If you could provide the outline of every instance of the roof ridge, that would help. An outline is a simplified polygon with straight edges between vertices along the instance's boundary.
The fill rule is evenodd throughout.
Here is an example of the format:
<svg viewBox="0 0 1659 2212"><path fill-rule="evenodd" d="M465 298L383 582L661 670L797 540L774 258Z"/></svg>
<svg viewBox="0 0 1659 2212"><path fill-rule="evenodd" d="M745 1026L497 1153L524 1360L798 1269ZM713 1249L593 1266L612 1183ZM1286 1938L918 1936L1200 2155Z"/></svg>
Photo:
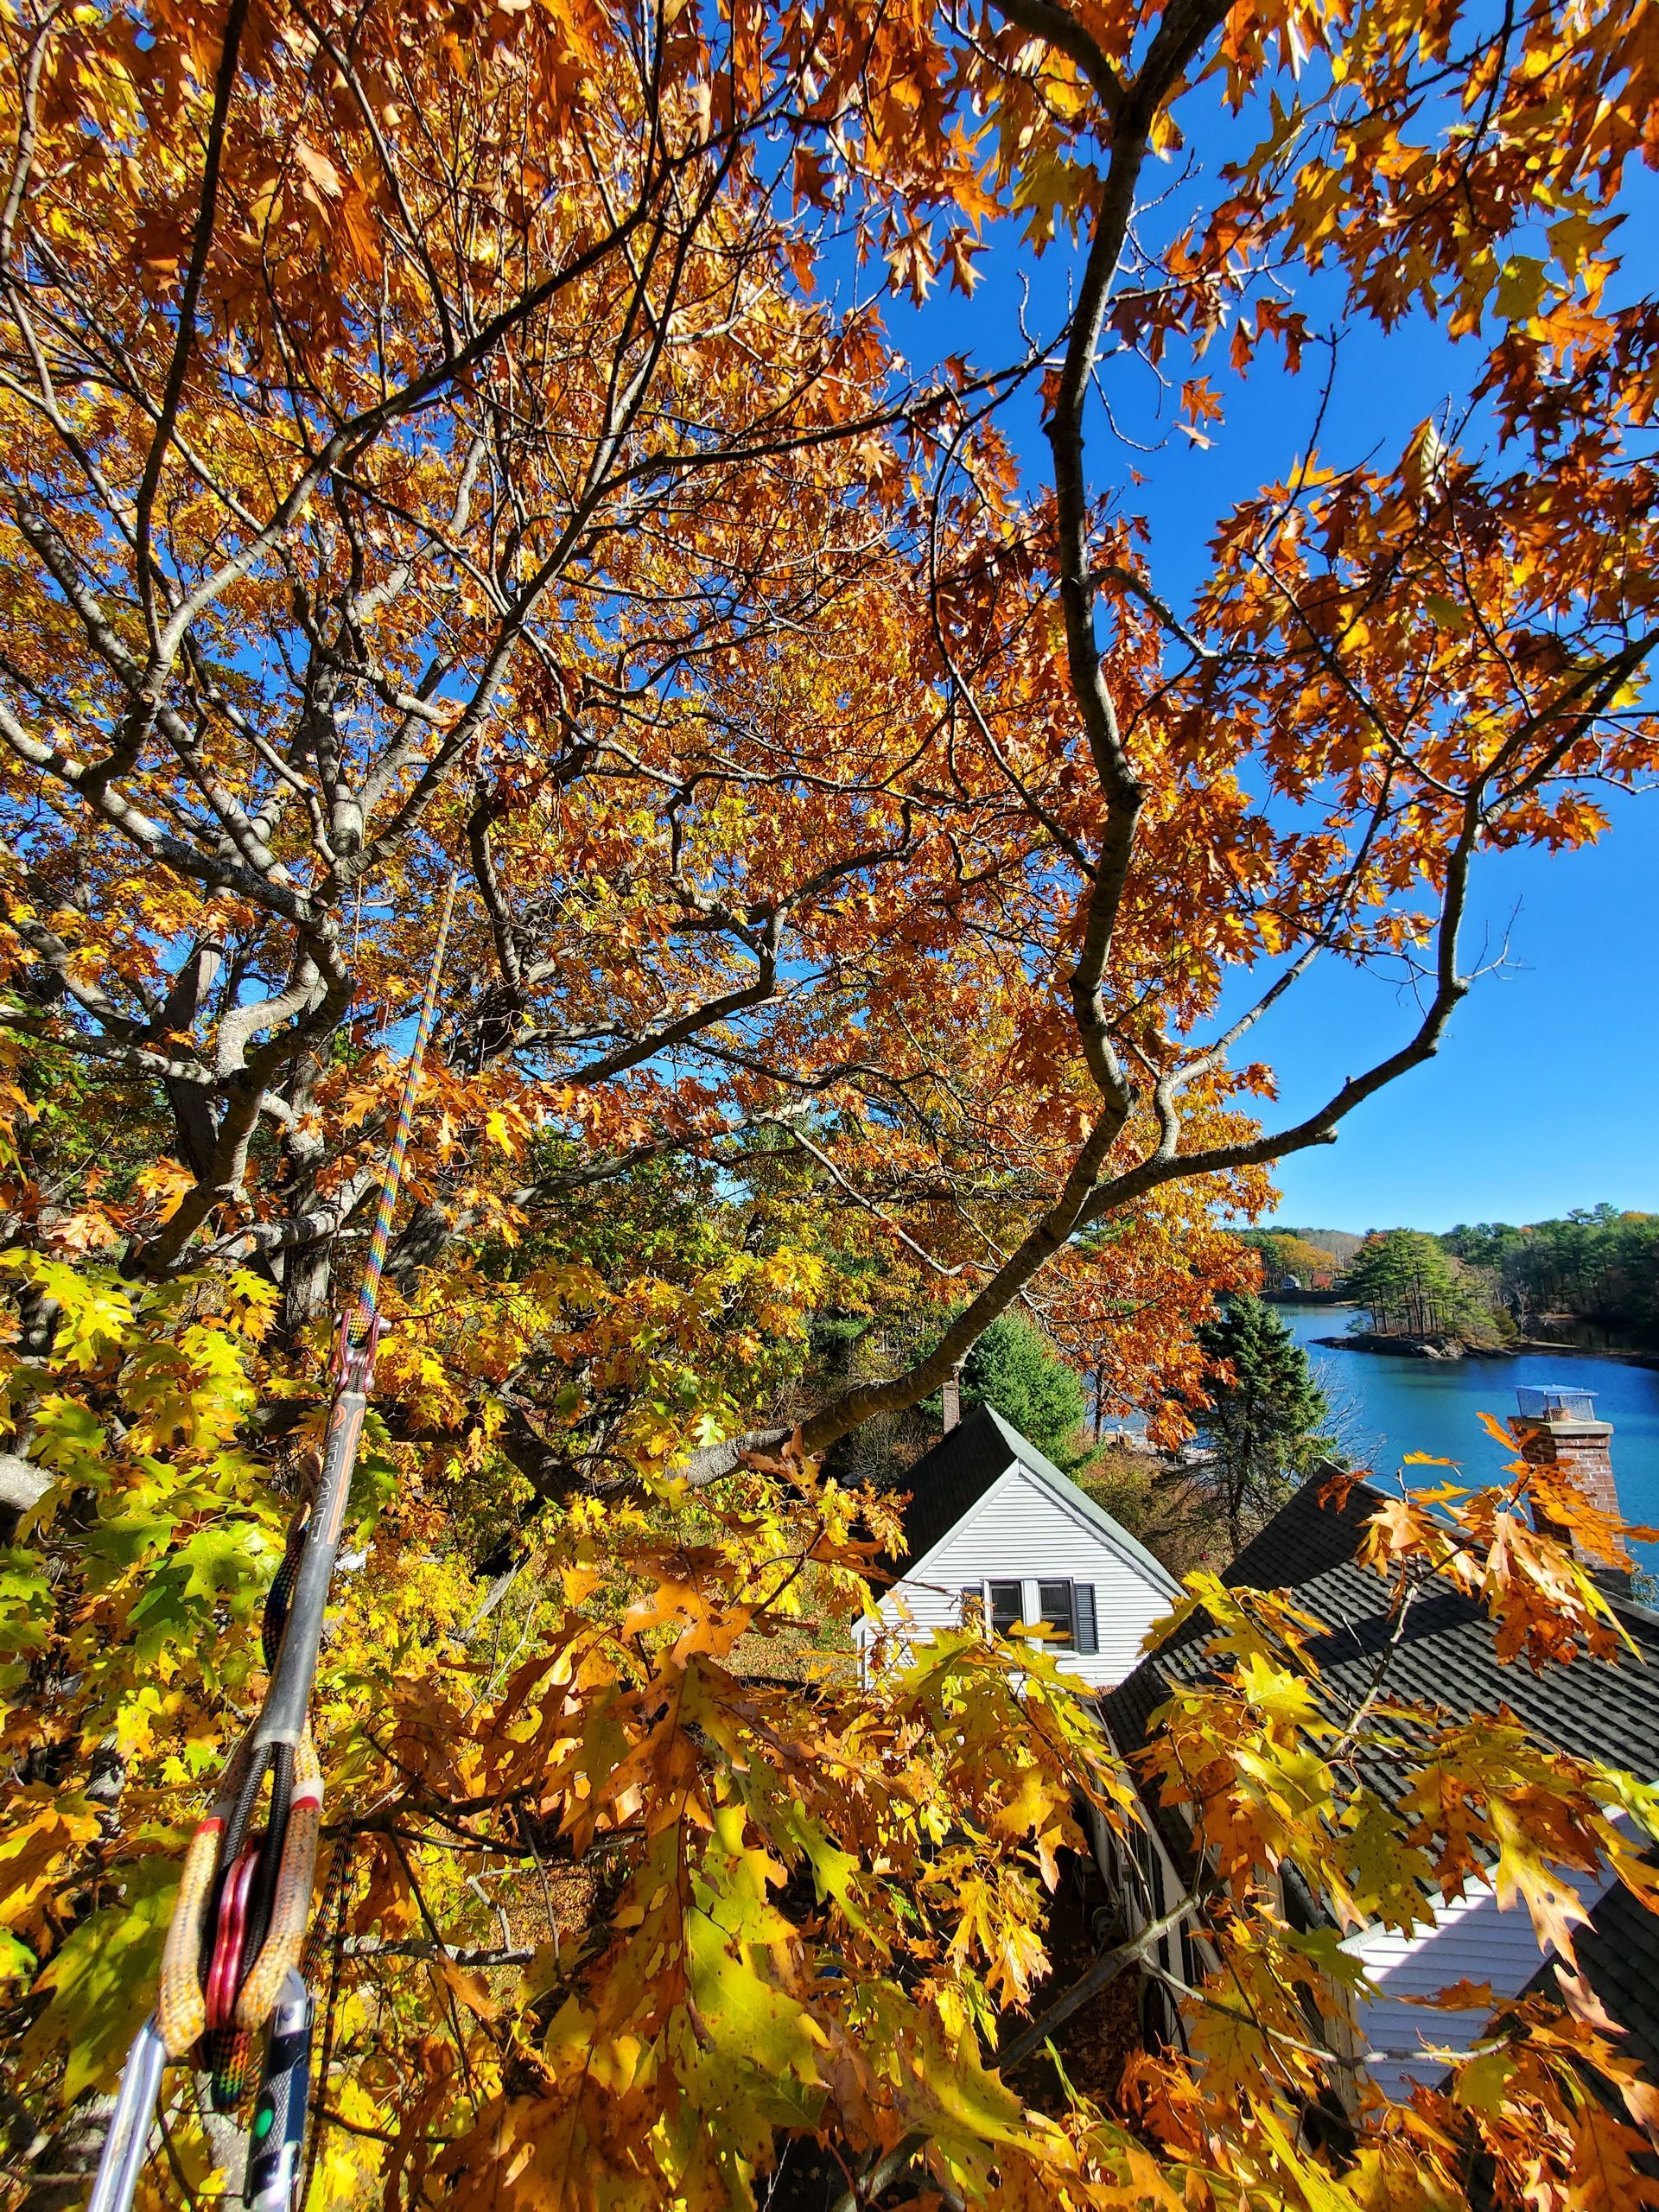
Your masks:
<svg viewBox="0 0 1659 2212"><path fill-rule="evenodd" d="M1112 1515L1089 1495L1074 1477L1063 1471L988 1402L976 1409L988 1412L995 1425L1024 1468L1052 1488L1058 1484L1059 1503L1077 1511L1136 1566L1151 1574L1155 1583L1171 1595L1180 1595L1180 1580Z"/></svg>
<svg viewBox="0 0 1659 2212"><path fill-rule="evenodd" d="M915 1462L896 1487L909 1493L903 1512L904 1550L887 1555L902 1576L927 1557L947 1534L973 1511L1000 1480L1016 1467L1040 1484L1060 1511L1070 1513L1159 1592L1173 1599L1180 1596L1179 1580L1132 1534L989 1403L981 1400Z"/></svg>

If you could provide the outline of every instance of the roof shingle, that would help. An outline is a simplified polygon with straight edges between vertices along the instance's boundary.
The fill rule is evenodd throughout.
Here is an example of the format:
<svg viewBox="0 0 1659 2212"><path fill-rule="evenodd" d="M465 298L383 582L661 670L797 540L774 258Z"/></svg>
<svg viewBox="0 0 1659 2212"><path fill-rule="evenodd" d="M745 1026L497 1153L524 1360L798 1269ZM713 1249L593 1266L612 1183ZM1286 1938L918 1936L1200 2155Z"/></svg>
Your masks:
<svg viewBox="0 0 1659 2212"><path fill-rule="evenodd" d="M1618 1664L1586 1656L1536 1675L1525 1663L1499 1664L1494 1628L1481 1607L1446 1584L1421 1593L1412 1607L1390 1674L1390 1687L1403 1696L1436 1704L1461 1713L1491 1713L1506 1705L1536 1738L1575 1757L1602 1760L1651 1782L1659 1777L1659 1617L1621 1603L1617 1611L1637 1651ZM1335 1694L1344 1701L1363 1694L1379 1653L1394 1631L1388 1584L1356 1557L1364 1524L1384 1502L1380 1491L1357 1484L1341 1506L1319 1502L1327 1476L1317 1474L1298 1491L1223 1574L1229 1586L1289 1591L1299 1605L1326 1624L1327 1633L1311 1643L1310 1656ZM1103 1701L1103 1710L1119 1746L1129 1751L1144 1740L1147 1717L1178 1682L1198 1678L1209 1629L1201 1618L1158 1649Z"/></svg>

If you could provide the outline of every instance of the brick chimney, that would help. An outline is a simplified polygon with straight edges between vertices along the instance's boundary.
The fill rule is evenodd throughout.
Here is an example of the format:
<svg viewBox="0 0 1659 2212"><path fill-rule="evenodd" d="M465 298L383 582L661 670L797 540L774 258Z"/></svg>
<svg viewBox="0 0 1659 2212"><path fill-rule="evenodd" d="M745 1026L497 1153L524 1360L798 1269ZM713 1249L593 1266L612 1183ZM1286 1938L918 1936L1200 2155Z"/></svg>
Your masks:
<svg viewBox="0 0 1659 2212"><path fill-rule="evenodd" d="M1510 1420L1523 1458L1531 1465L1560 1468L1598 1510L1618 1518L1621 1512L1610 1452L1613 1426L1595 1417L1593 1394L1562 1387L1517 1388L1518 1414ZM1592 1567L1597 1580L1613 1595L1629 1595L1629 1571L1589 1553L1575 1542L1575 1555ZM1535 1516L1541 1530L1560 1535L1566 1533Z"/></svg>
<svg viewBox="0 0 1659 2212"><path fill-rule="evenodd" d="M961 1384L962 1362L954 1365L942 1387L943 1425L944 1433L949 1433L961 1422Z"/></svg>

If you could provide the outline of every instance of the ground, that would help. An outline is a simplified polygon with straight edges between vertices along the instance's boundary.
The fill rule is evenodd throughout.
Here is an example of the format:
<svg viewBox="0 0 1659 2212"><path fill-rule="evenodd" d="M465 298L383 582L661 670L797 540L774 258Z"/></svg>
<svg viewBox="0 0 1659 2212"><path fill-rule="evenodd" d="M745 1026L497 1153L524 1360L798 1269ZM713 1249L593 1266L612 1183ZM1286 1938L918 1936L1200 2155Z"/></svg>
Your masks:
<svg viewBox="0 0 1659 2212"><path fill-rule="evenodd" d="M1075 2088L1109 2107L1115 2104L1125 2062L1140 2046L1141 1974L1129 1969L1063 2023L1052 2038L1066 2076ZM1029 2016L1034 2018L1088 1971L1096 1955L1089 1934L1089 1913L1106 1901L1104 1887L1092 1864L1069 1856L1056 1896L1050 1930L1051 1974L1033 1996ZM1040 2110L1058 2111L1065 2099L1052 2057L1039 2051L1009 2078L1017 2093ZM1011 2021L1010 2034L1020 2033L1020 2024Z"/></svg>

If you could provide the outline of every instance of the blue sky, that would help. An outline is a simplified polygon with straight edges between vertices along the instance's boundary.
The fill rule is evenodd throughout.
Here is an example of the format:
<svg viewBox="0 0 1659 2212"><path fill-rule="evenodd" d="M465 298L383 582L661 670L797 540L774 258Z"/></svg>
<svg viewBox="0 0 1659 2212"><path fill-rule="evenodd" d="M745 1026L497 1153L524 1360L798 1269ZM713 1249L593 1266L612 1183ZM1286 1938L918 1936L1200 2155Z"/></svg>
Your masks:
<svg viewBox="0 0 1659 2212"><path fill-rule="evenodd" d="M1278 1172L1282 1222L1359 1230L1402 1224L1441 1229L1462 1219L1536 1220L1599 1202L1659 1211L1659 1168L1651 1132L1659 1076L1659 1010L1652 980L1659 950L1659 795L1611 803L1611 830L1597 847L1574 854L1488 856L1477 882L1471 946L1509 939L1505 969L1477 982L1439 1057L1351 1116L1338 1143L1287 1161ZM1113 445L1099 410L1091 429L1091 479L1097 491L1116 482L1152 524L1154 578L1178 606L1202 572L1211 526L1236 500L1288 472L1311 430L1325 369L1312 350L1302 377L1288 379L1265 351L1243 383L1227 371L1224 337L1201 365L1228 404L1211 450L1174 435L1151 454ZM1370 325L1345 329L1319 450L1332 464L1396 460L1418 423L1459 399L1474 372L1468 355L1421 321L1385 336ZM1413 1011L1389 981L1334 969L1292 992L1255 1048L1280 1071L1282 1111L1303 1109L1408 1034ZM1017 351L1022 281L1029 283L1032 326L1048 333L1058 325L1077 257L1059 248L1039 262L1006 226L980 265L986 275L973 301L937 293L921 311L888 305L888 327L918 367L958 352L989 364ZM1138 362L1108 360L1102 372L1118 425L1140 442L1160 441L1155 382ZM1029 474L1046 475L1048 456L1033 402L1002 418ZM1618 239L1633 277L1636 240L1650 228L1639 215ZM1329 290L1300 300L1315 326L1337 306ZM1131 491L1130 464L1148 480Z"/></svg>

